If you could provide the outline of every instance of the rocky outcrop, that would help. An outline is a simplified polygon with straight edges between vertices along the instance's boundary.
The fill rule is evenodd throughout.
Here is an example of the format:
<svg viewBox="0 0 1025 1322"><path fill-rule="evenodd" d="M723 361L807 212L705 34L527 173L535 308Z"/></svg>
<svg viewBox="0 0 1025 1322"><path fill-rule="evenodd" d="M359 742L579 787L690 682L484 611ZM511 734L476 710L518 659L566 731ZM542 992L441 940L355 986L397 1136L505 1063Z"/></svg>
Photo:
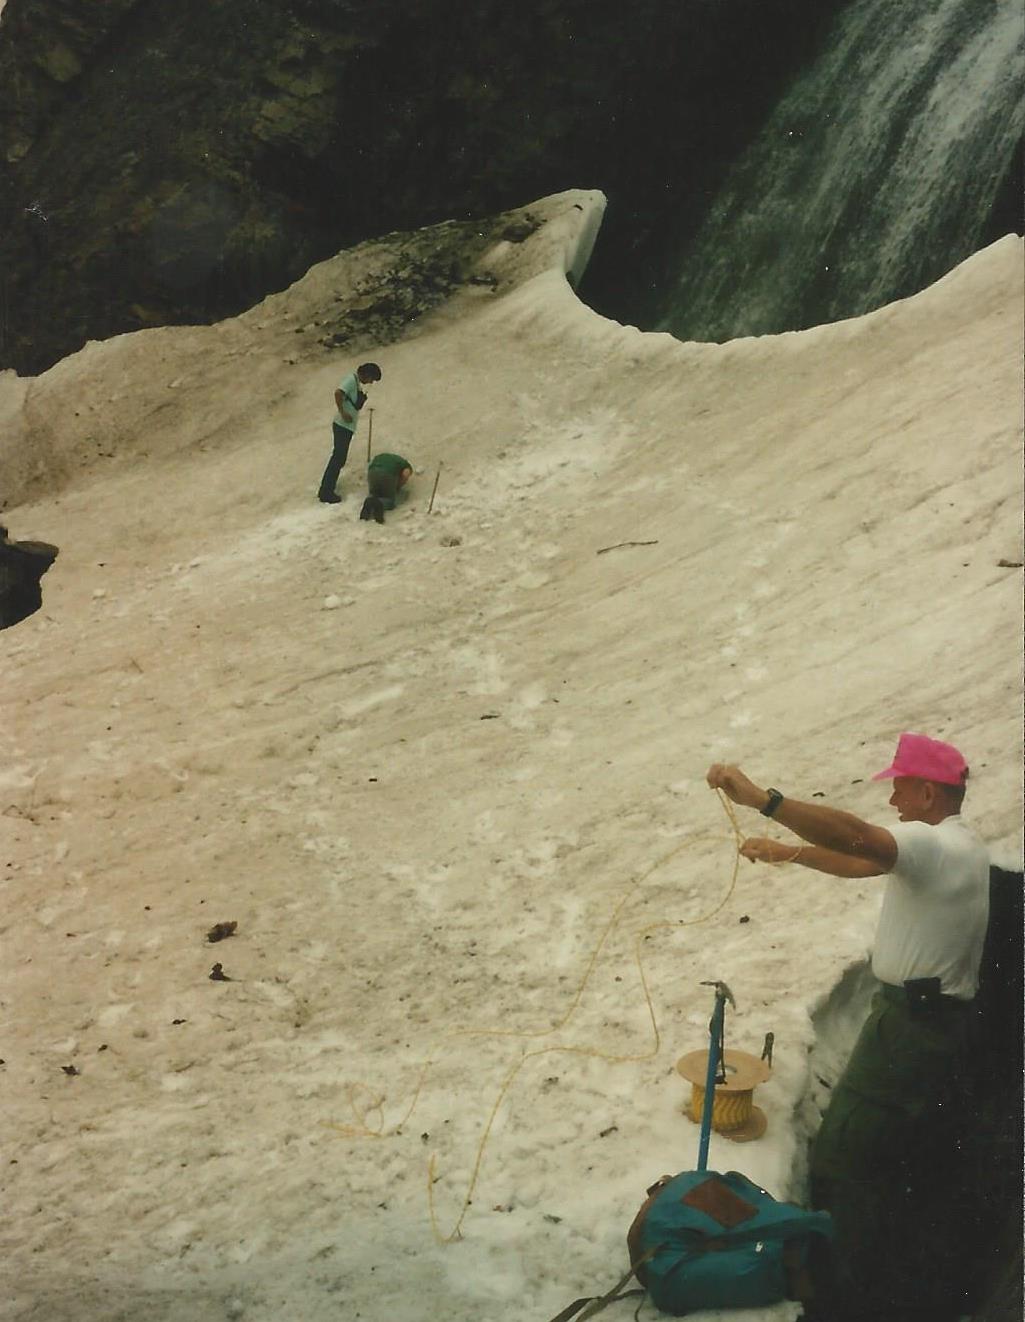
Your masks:
<svg viewBox="0 0 1025 1322"><path fill-rule="evenodd" d="M40 608L42 603L41 580L58 555L58 548L48 543L33 541L14 541L9 538L7 529L0 525L0 630L9 627L28 617Z"/></svg>
<svg viewBox="0 0 1025 1322"><path fill-rule="evenodd" d="M293 281L317 259L391 230L488 215L571 186L601 187L611 203L596 266L612 289L627 282L639 251L695 223L705 195L753 131L787 75L804 59L838 0L789 0L768 12L761 0L722 0L713 7L644 0L614 10L577 0L530 0L524 5L427 0L413 6L394 0L174 0L7 0L0 25L0 365L35 374L89 339L160 324L209 321L230 315Z"/></svg>

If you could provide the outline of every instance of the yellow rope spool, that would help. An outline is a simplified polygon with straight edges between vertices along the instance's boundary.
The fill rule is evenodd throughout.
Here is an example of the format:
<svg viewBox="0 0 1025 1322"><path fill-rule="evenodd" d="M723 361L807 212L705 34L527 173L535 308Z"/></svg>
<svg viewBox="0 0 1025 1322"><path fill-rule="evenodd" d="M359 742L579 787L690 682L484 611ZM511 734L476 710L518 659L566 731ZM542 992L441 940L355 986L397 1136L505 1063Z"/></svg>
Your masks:
<svg viewBox="0 0 1025 1322"><path fill-rule="evenodd" d="M744 1052L726 1048L723 1053L726 1081L715 1085L711 1123L714 1131L733 1141L742 1142L759 1138L767 1131L766 1115L753 1103L754 1087L769 1078L771 1071L766 1062ZM703 1111L709 1051L704 1049L688 1053L677 1062L677 1071L692 1084L689 1105L685 1104L684 1111L693 1122L700 1123Z"/></svg>

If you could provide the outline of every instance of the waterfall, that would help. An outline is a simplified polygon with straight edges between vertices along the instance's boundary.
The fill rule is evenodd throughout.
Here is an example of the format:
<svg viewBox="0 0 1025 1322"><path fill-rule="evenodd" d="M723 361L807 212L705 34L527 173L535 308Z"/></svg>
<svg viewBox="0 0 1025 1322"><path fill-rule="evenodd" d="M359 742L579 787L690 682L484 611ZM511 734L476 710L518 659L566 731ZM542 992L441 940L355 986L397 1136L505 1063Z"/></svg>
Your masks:
<svg viewBox="0 0 1025 1322"><path fill-rule="evenodd" d="M682 259L682 271L661 310L658 328L687 339L715 340L798 329L859 314L919 290L946 273L985 242L991 214L1016 165L1025 119L1022 83L1024 11L1021 0L857 0L839 17L816 62L796 79L757 138L732 171Z"/></svg>

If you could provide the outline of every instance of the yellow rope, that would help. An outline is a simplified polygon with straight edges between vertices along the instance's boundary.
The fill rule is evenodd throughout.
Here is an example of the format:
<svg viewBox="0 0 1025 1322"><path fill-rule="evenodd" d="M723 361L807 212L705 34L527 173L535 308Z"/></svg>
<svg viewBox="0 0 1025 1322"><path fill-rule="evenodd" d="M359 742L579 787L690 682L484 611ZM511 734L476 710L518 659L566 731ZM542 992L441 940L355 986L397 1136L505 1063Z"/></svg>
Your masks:
<svg viewBox="0 0 1025 1322"><path fill-rule="evenodd" d="M440 1244L449 1244L461 1238L461 1227L473 1199L490 1134L505 1097L524 1065L535 1058L555 1053L574 1054L613 1063L636 1063L657 1057L662 1043L641 953L642 943L655 931L696 925L709 921L725 907L734 891L738 877L742 836L732 803L717 789L718 796L730 823L736 848L730 882L725 894L713 908L696 918L683 920L664 920L650 924L635 934L634 956L651 1025L653 1045L650 1050L635 1055L616 1055L586 1046L556 1045L525 1052L508 1072L496 1096L478 1144L474 1165L458 1219L449 1235L442 1234L437 1221L433 1191L436 1175L436 1157L432 1154L428 1163L427 1186L429 1211L433 1233ZM376 1096L363 1084L350 1084L346 1092L355 1121L355 1125L326 1124L345 1137L388 1138L401 1130L411 1116L442 1044L456 1037L513 1037L527 1039L549 1036L566 1026L579 1007L598 960L628 900L649 877L684 849L695 845L696 839L689 836L631 881L615 906L594 950L569 1008L558 1023L541 1030L461 1029L445 1034L432 1048L422 1066L413 1096L402 1118L386 1133L384 1127L384 1095ZM376 1112L378 1124L371 1127L367 1118Z"/></svg>
<svg viewBox="0 0 1025 1322"><path fill-rule="evenodd" d="M754 1093L753 1089L730 1093L713 1088L713 1101L712 1128L717 1132L727 1134L744 1126L750 1118L754 1109L753 1103ZM706 1088L694 1082L688 1114L693 1122L700 1124L703 1112Z"/></svg>

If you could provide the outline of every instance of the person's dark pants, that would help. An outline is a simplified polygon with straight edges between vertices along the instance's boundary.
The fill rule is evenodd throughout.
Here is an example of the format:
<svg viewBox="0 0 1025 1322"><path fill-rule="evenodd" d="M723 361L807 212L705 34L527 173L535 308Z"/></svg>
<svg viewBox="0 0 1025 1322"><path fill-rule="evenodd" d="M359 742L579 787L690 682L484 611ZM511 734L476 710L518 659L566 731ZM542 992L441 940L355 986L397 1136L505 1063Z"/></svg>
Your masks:
<svg viewBox="0 0 1025 1322"><path fill-rule="evenodd" d="M333 423L333 449L322 477L317 497L322 498L333 495L339 475L346 462L350 446L354 433L336 423Z"/></svg>
<svg viewBox="0 0 1025 1322"><path fill-rule="evenodd" d="M811 1155L811 1199L813 1207L830 1211L835 1229L830 1263L817 1263L817 1297L829 1322L912 1322L939 1322L960 1312L945 1283L941 1227L936 1220L950 1194L964 1109L973 1012L968 1004L948 1002L929 1010L911 1009L902 988L884 988L876 995L845 1072L835 1086Z"/></svg>
<svg viewBox="0 0 1025 1322"><path fill-rule="evenodd" d="M369 466L367 473L369 494L381 500L385 509L390 510L394 509L398 486L398 479L397 475L380 468Z"/></svg>

